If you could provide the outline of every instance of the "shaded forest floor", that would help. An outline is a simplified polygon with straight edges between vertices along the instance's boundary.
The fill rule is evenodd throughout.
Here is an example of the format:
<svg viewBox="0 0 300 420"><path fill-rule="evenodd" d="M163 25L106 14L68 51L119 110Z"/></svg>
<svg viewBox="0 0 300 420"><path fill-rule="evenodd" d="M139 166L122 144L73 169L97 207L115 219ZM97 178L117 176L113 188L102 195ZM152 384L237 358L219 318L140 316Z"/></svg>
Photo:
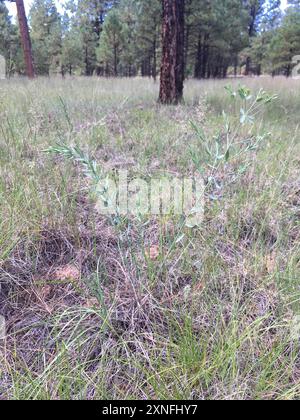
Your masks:
<svg viewBox="0 0 300 420"><path fill-rule="evenodd" d="M0 343L0 399L298 399L300 395L300 309L299 304L300 172L300 81L264 78L241 81L255 91L262 87L279 97L256 117L256 123L237 132L241 142L251 133L265 132L264 141L244 155L234 157L214 172L215 187L207 196L204 221L198 229L187 228L179 218L169 216L159 219L129 217L116 225L96 212L88 183L77 164L43 153L46 148L59 142L80 146L105 169L126 168L139 176L163 171L177 175L190 176L202 166L203 145L192 128L191 121L213 138L223 124L222 111L234 120L237 110L223 86L236 81L202 82L188 81L185 90L186 104L176 107L157 106L158 86L148 80L105 80L80 78L71 80L40 79L30 82L16 80L0 82L0 313L6 320L7 336ZM209 169L203 178L210 179Z"/></svg>

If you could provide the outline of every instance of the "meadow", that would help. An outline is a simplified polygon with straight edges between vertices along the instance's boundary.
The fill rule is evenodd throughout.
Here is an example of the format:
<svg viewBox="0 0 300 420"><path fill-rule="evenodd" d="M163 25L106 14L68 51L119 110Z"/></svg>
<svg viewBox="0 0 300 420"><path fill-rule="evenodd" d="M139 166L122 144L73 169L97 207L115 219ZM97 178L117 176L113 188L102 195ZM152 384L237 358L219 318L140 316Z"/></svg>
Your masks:
<svg viewBox="0 0 300 420"><path fill-rule="evenodd" d="M300 290L299 286L300 192L299 174L300 166L300 80L262 77L237 80L209 81L186 81L185 103L176 107L164 107L157 104L158 85L147 79L109 79L87 78L21 80L13 79L0 82L0 314L6 320L6 336L0 342L0 399L267 399L291 400L300 398ZM204 221L198 228L187 227L182 218L171 214L160 218L131 216L117 220L100 215L95 209L95 198L80 161L45 152L50 148L61 144L71 147L76 146L97 163L103 172L124 168L134 175L147 176L158 172L187 176L200 172L207 184ZM229 151L223 147L229 136L235 143ZM272 96L260 100L261 88ZM253 95L245 88L236 96L240 84L247 86ZM249 113L244 109L247 101L250 105Z"/></svg>

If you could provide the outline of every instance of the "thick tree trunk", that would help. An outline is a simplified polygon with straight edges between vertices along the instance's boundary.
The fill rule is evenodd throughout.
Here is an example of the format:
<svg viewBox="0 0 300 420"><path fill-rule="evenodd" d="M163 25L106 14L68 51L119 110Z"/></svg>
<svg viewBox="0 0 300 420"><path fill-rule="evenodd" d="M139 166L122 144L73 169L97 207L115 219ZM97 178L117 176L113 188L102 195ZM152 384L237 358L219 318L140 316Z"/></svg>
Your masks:
<svg viewBox="0 0 300 420"><path fill-rule="evenodd" d="M185 8L185 0L162 0L163 6L162 44L163 46L161 72L159 101L163 104L177 104L183 99L184 77L184 26L185 20L184 16Z"/></svg>
<svg viewBox="0 0 300 420"><path fill-rule="evenodd" d="M26 67L26 73L29 78L34 78L34 68L32 54L31 43L25 9L23 0L15 0L16 2L18 18L20 30L22 46L23 47L25 63Z"/></svg>

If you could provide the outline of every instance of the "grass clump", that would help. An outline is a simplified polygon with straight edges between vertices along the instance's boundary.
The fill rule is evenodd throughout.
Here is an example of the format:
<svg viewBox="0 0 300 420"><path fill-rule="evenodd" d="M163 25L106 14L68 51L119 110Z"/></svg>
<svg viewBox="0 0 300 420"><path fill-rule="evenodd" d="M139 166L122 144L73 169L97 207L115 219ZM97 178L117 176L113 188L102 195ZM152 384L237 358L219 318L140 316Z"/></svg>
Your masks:
<svg viewBox="0 0 300 420"><path fill-rule="evenodd" d="M299 337L295 334L299 312L299 133L300 86L297 81L262 79L245 81L247 88L242 89L234 81L229 95L223 82L187 82L186 103L177 107L162 108L156 104L157 85L143 80L105 80L80 78L72 80L3 81L0 90L0 198L0 314L6 318L7 336L0 343L0 396L6 399L299 399ZM181 218L169 216L160 219L133 217L113 219L99 215L94 208L90 179L97 180L116 167L148 176L158 171L189 176L200 170L207 183L205 219L199 229L188 229ZM272 103L266 91L278 96ZM45 149L67 158L45 154ZM254 107L267 104L257 113Z"/></svg>

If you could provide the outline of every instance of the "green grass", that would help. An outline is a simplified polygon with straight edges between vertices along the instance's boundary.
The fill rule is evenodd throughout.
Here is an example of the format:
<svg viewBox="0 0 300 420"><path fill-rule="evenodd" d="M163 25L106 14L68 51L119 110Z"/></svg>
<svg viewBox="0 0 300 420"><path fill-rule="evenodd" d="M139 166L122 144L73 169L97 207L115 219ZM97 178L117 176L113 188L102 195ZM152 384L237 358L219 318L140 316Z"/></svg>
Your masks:
<svg viewBox="0 0 300 420"><path fill-rule="evenodd" d="M149 80L111 80L80 78L67 80L51 79L0 81L0 314L7 319L7 338L0 342L0 399L300 399L299 342L291 333L293 321L300 313L299 271L300 195L299 175L300 137L299 127L300 81L264 78L241 81L256 93L261 87L279 97L258 114L254 126L239 127L238 141L264 132L268 135L258 148L212 168L204 164L203 145L192 128L190 120L205 131L209 143L223 125L223 110L233 124L241 105L232 101L223 87L231 81L205 82L187 81L185 91L185 104L175 107L161 107L157 104L158 86ZM134 174L145 176L161 171L188 176L201 168L206 179L213 177L216 183L210 185L206 202L205 220L199 229L187 229L181 219L169 216L159 220L129 217L116 224L96 213L88 182L78 164L44 153L45 149L62 142L78 146L96 160L104 172L114 168L128 168ZM148 258L149 246L159 250L156 259ZM72 276L56 275L69 268L76 272Z"/></svg>

